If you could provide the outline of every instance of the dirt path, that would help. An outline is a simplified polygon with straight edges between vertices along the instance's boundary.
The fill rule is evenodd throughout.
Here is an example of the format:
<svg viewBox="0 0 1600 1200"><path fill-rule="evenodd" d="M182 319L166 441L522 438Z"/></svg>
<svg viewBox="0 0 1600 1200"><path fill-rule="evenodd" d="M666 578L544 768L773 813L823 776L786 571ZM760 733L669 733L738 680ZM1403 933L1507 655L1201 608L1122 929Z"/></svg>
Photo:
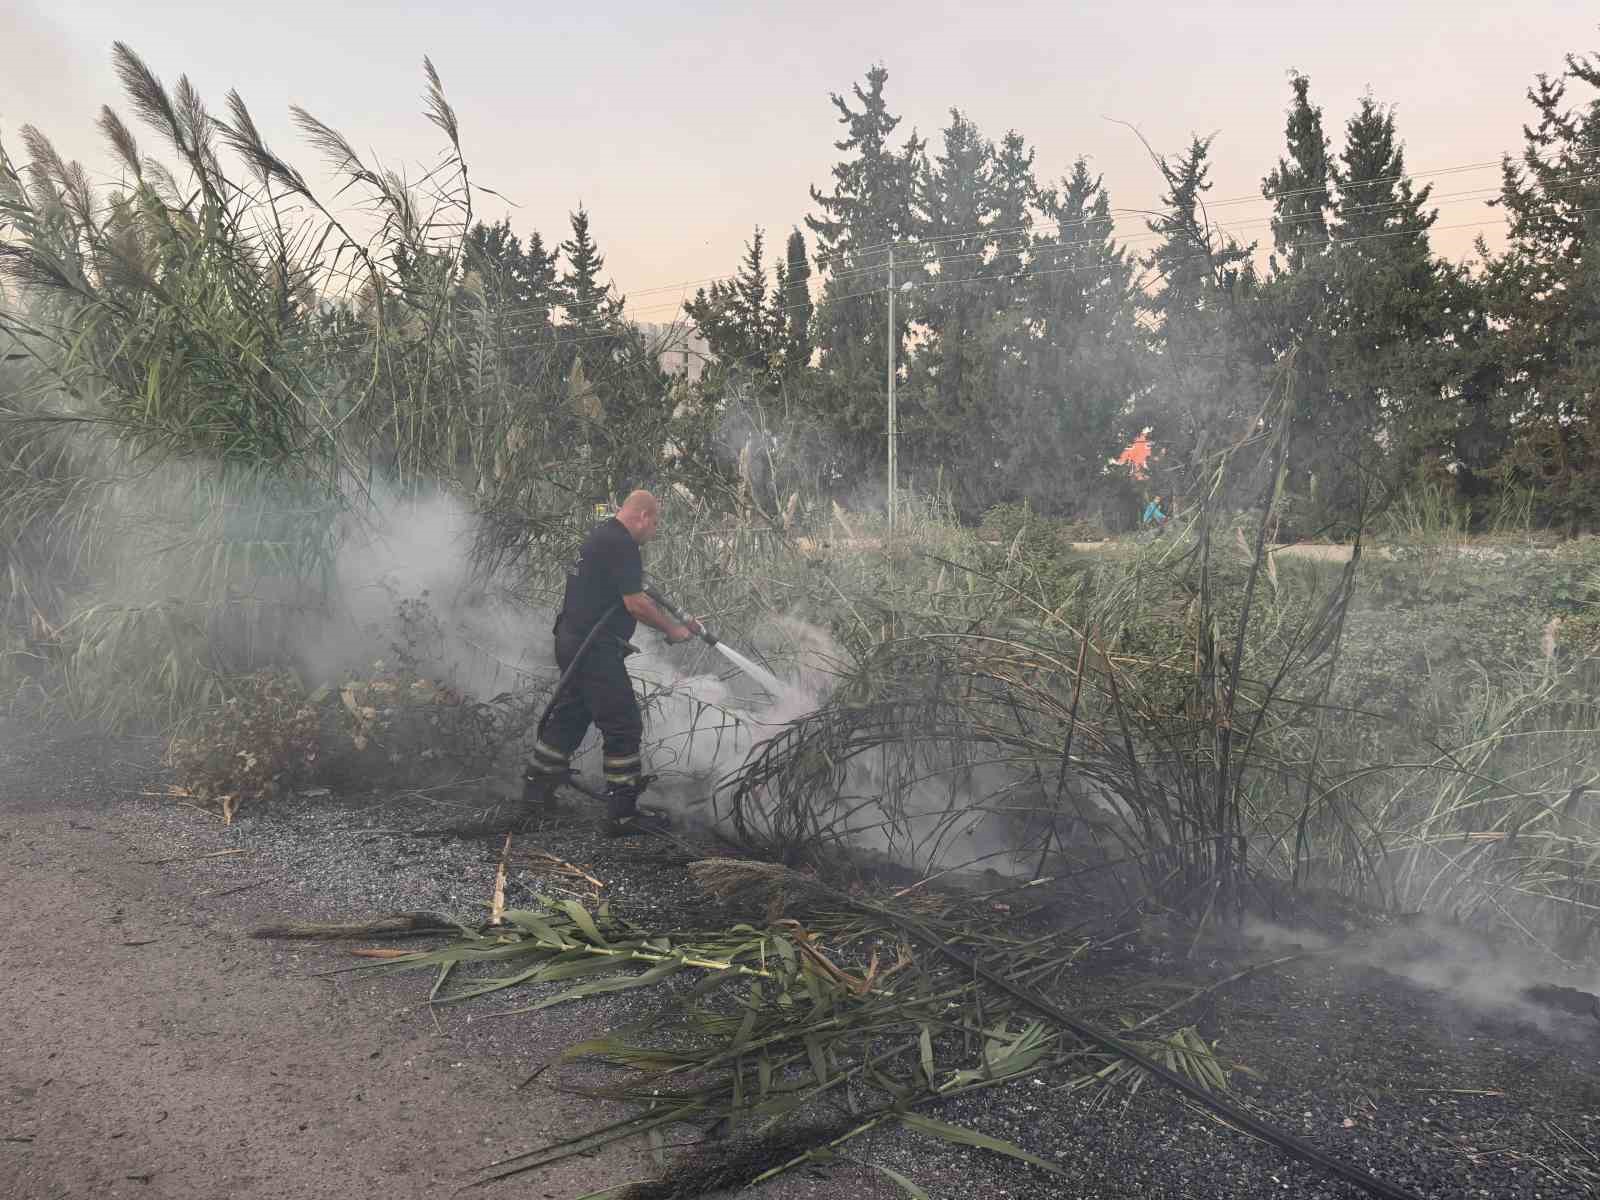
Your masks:
<svg viewBox="0 0 1600 1200"><path fill-rule="evenodd" d="M481 1011L428 1008L426 976L358 977L320 974L352 963L345 946L252 940L249 929L285 918L350 920L436 902L443 911L461 912L493 869L471 843L426 844L427 869L325 825L298 832L246 819L229 830L215 819L142 796L155 756L153 745L31 729L0 720L0 1200L136 1196L142 1200L392 1200L452 1196L488 1164L602 1123L609 1110L541 1082L519 1091L533 1069L597 1030L595 1009L574 1006L512 1021L484 1020ZM565 1200L657 1172L643 1148L612 1147L594 1156L572 1159L478 1194ZM767 1200L813 1200L846 1186L855 1195L890 1196L878 1178L847 1171L824 1182L796 1176L763 1191Z"/></svg>
<svg viewBox="0 0 1600 1200"><path fill-rule="evenodd" d="M417 989L312 977L309 967L330 952L251 941L240 932L256 905L248 891L205 895L158 863L163 848L116 810L99 779L66 773L43 780L16 746L6 746L0 764L0 1059L0 1195L17 1200L51 1197L418 1197L446 1195L486 1162L537 1144L576 1115L558 1104L535 1107L514 1096L514 1065L463 1052L459 1036L412 1007ZM621 1154L544 1174L534 1195L567 1196L624 1179L637 1164Z"/></svg>

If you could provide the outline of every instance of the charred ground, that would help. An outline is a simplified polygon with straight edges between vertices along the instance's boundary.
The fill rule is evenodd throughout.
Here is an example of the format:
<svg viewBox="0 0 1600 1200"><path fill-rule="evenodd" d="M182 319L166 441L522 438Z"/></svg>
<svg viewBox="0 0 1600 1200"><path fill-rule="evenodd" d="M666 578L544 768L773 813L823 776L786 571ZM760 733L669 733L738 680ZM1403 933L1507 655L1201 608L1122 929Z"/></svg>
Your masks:
<svg viewBox="0 0 1600 1200"><path fill-rule="evenodd" d="M425 974L375 980L311 976L353 962L346 945L257 941L247 931L272 918L360 920L403 909L481 920L501 849L494 808L456 796L334 795L291 799L243 816L233 827L162 797L154 742L8 724L3 744L8 961L3 1178L11 1195L203 1195L222 1178L232 1195L327 1196L380 1186L390 1194L439 1195L494 1160L566 1134L611 1110L559 1090L602 1082L616 1072L581 1064L526 1078L568 1044L670 1009L670 996L640 991L502 1019L484 1019L506 1003L427 1011ZM1232 1063L1231 1095L1310 1141L1424 1196L1592 1196L1600 1182L1600 1023L1535 1007L1494 1010L1330 953L1257 972L1213 994L1190 1017ZM851 1158L897 1169L933 1196L1149 1196L1356 1195L1154 1085L1064 1092L1047 1076L942 1104L934 1115L1013 1142L1066 1170L1065 1178L911 1133L874 1133L850 1145ZM619 912L650 928L727 914L693 888L678 847L600 839L588 814L575 807L517 831L514 846L589 868ZM1106 1016L1133 987L1170 999L1293 949L1193 944L1150 928L1097 950L1056 999L1076 1012ZM617 1149L499 1185L509 1192L564 1197L659 1171L641 1148ZM780 1178L767 1195L897 1194L885 1177L843 1161L825 1172ZM514 859L507 903L562 882Z"/></svg>

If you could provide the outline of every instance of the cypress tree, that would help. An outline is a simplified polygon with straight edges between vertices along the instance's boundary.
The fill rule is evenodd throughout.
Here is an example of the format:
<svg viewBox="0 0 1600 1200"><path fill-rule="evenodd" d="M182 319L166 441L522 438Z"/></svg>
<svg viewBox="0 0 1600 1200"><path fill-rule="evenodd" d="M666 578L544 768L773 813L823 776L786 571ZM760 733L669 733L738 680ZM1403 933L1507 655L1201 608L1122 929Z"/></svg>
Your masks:
<svg viewBox="0 0 1600 1200"><path fill-rule="evenodd" d="M1309 78L1296 72L1290 80L1294 98L1287 121L1288 158L1281 160L1262 182L1262 194L1273 203L1272 228L1276 253L1286 271L1293 272L1324 251L1329 238L1327 216L1331 205L1329 147L1323 130L1321 109L1308 103Z"/></svg>
<svg viewBox="0 0 1600 1200"><path fill-rule="evenodd" d="M805 218L816 239L816 264L825 277L822 297L812 322L812 338L821 355L817 395L821 418L835 435L837 459L825 471L839 484L860 476L869 463L883 462L886 432L884 394L892 338L900 362L908 325L901 305L893 334L887 332L887 269L891 245L898 247L896 283L915 278L911 245L920 232L921 220L916 203L916 184L926 144L912 133L897 151L890 142L901 119L889 112L884 95L887 70L879 64L867 71L866 84L851 89L858 108L836 93L831 98L846 133L834 146L846 156L832 167L833 189L828 195L813 186L810 193L821 214Z"/></svg>
<svg viewBox="0 0 1600 1200"><path fill-rule="evenodd" d="M786 373L792 376L804 371L811 365L812 355L811 325L813 311L809 283L811 273L805 239L799 228L793 228L788 239L785 258L781 264L782 273L776 297L780 306L779 316L783 330L783 357Z"/></svg>
<svg viewBox="0 0 1600 1200"><path fill-rule="evenodd" d="M783 328L779 321L777 294L770 295L764 255L764 231L758 226L746 246L746 253L738 274L731 280L719 280L697 291L695 299L684 304L684 311L705 338L712 355L726 370L766 381L774 377L781 363Z"/></svg>
<svg viewBox="0 0 1600 1200"><path fill-rule="evenodd" d="M990 420L997 405L992 357L994 320L1003 303L989 271L996 198L994 147L959 110L951 110L951 122L942 135L943 148L926 171L921 190L925 222L928 281L917 289L906 306L927 333L909 370L907 392L916 396L921 421L910 437L927 466L946 466L963 491L991 482L995 463L994 435Z"/></svg>
<svg viewBox="0 0 1600 1200"><path fill-rule="evenodd" d="M1440 420L1454 405L1447 382L1451 358L1459 347L1449 330L1463 330L1460 311L1451 316L1439 266L1430 249L1428 231L1437 214L1423 211L1432 187L1415 188L1406 174L1403 149L1396 136L1394 113L1367 95L1345 126L1345 144L1333 172L1338 191L1331 228L1334 248L1330 289L1337 302L1329 306L1326 324L1331 383L1340 407L1325 434L1348 447L1362 446L1367 460L1365 471L1388 489L1400 487L1419 454L1439 440ZM1363 486L1370 491L1370 482L1347 478L1330 490L1330 498L1348 511L1360 503Z"/></svg>
<svg viewBox="0 0 1600 1200"><path fill-rule="evenodd" d="M1289 492L1304 501L1312 496L1327 497L1329 474L1344 475L1350 443L1333 433L1347 418L1342 399L1331 391L1332 270L1329 255L1329 214L1333 205L1329 142L1324 131L1321 108L1309 102L1310 78L1296 71L1289 79L1292 97L1285 124L1286 154L1261 182L1262 195L1272 203L1273 256L1258 310L1266 353L1275 358L1295 350L1294 406L1287 462ZM1323 513L1310 518L1320 525Z"/></svg>
<svg viewBox="0 0 1600 1200"><path fill-rule="evenodd" d="M1027 500L1038 512L1067 514L1088 512L1109 502L1131 508L1135 498L1118 494L1115 480L1108 487L1102 467L1129 438L1128 418L1148 376L1148 336L1138 323L1133 257L1115 242L1110 198L1100 177L1091 174L1086 161L1080 157L1059 186L1040 191L1037 205L1046 225L1032 245L1030 270L1024 279L1027 322L1019 377L1005 389L1011 401L1000 411L1003 475L1010 487L1001 500Z"/></svg>
<svg viewBox="0 0 1600 1200"><path fill-rule="evenodd" d="M1213 229L1204 211L1204 193L1210 189L1208 158L1212 139L1195 136L1184 152L1158 161L1167 189L1161 213L1146 224L1161 241L1140 263L1162 283L1140 302L1156 321L1159 332L1152 381L1144 402L1155 430L1154 440L1166 450L1168 463L1175 469L1192 462L1192 454L1260 409L1260 371L1265 353L1258 330L1252 325L1258 282L1251 262L1255 244L1243 245ZM1162 486L1187 486L1191 478L1162 481Z"/></svg>

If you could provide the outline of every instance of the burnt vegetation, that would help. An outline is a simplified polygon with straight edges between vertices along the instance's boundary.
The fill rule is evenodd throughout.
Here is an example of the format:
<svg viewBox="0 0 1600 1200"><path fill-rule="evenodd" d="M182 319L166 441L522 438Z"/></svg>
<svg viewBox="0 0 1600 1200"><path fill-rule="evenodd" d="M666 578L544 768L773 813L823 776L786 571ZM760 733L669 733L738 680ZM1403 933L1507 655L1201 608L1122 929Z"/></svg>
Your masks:
<svg viewBox="0 0 1600 1200"><path fill-rule="evenodd" d="M452 644L436 607L464 603L546 612L595 504L647 483L667 499L669 533L650 559L656 583L812 692L815 701L763 728L740 699L645 684L652 720L672 728L648 751L740 854L692 868L727 920L690 929L641 929L598 905L548 899L371 970L433 969L438 1004L529 988L535 1007L694 978L673 1025L612 1033L571 1051L641 1072L605 1093L636 1115L491 1170L512 1175L643 1132L739 1133L635 1194L673 1196L845 1158L855 1137L894 1123L1060 1172L1024 1149L933 1116L948 1098L1042 1076L1066 1091L1163 1081L1221 1096L1235 1069L1188 1008L1120 995L1102 1014L1116 1037L1066 1018L1080 960L1159 920L1192 948L1255 917L1353 914L1351 924L1424 914L1515 942L1557 968L1594 961L1600 898L1600 555L1588 534L1600 512L1593 356L1600 69L1581 56L1531 91L1536 123L1501 175L1511 240L1471 265L1443 262L1428 247L1431 189L1408 178L1391 111L1363 101L1335 154L1304 77L1292 85L1286 155L1263 181L1274 237L1270 264L1219 232L1206 211L1207 140L1153 161L1168 190L1142 256L1119 240L1107 189L1081 161L1044 186L1020 134L991 142L957 111L938 145L896 136L881 67L836 104L845 158L769 276L759 229L738 272L685 304L680 326L647 334L611 286L586 212L557 246L486 223L442 79L425 65L425 111L444 149L418 181L366 158L320 118L295 109L296 127L367 210L358 229L264 137L237 93L215 115L185 78L170 88L120 43L114 57L137 127L107 107L100 124L124 181L99 190L34 127L0 148L0 680L19 711L163 731L183 794L225 815L316 784L477 785L513 755L553 680L516 669L484 673L497 647ZM308 653L308 633L359 625L341 574L347 555L443 497L470 515L460 596L394 595L349 662ZM900 374L903 493L892 526L871 502L891 352ZM1146 480L1106 464L1147 425L1161 449ZM1181 499L1161 537L1133 532L1146 490ZM688 326L707 339L709 358L694 376L662 365ZM1379 1195L1410 1194L1338 1163L1314 1161ZM889 253L905 300L887 334ZM1330 562L1292 552L1307 539L1340 547Z"/></svg>

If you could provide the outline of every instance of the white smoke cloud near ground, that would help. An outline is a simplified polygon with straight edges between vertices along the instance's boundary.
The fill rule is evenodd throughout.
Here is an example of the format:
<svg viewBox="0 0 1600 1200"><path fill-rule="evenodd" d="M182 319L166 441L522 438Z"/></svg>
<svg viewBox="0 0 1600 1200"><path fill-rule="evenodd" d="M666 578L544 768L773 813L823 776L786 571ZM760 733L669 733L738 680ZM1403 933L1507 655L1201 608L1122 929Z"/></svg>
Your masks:
<svg viewBox="0 0 1600 1200"><path fill-rule="evenodd" d="M348 530L338 554L336 603L327 621L308 627L299 652L308 678L321 682L370 671L376 661L392 665L401 604L423 600L439 635L413 647L419 671L480 700L528 688L548 690L556 680L550 612L530 607L474 574L470 557L475 517L464 504L443 495L419 501L384 501L360 527ZM640 625L627 666L645 711L644 770L656 777L644 801L665 808L689 827L717 824L713 798L719 782L739 767L760 744L827 702L847 656L824 629L794 616L775 616L749 632L750 643L735 647L774 671L786 686L774 697L700 640L670 647L656 631ZM874 755L851 760L841 792L855 811L840 825L852 846L912 867L941 870L975 861L1016 877L1030 874L1038 852L1020 853L1014 825L973 804L973 797L1002 798L1025 781L1003 765L955 762L913 780L887 776ZM573 758L574 771L592 787L600 788L601 735L591 727ZM499 783L507 793L518 791L518 768L534 733L532 727L506 751Z"/></svg>
<svg viewBox="0 0 1600 1200"><path fill-rule="evenodd" d="M470 511L447 495L417 501L382 501L361 528L348 532L338 554L335 602L329 621L309 632L300 648L305 670L315 677L368 668L376 661L392 661L395 640L403 635L398 606L407 601L423 601L438 624L439 636L418 643L419 669L480 700L525 687L553 670L550 614L512 602L492 585L474 577L469 555L475 520Z"/></svg>
<svg viewBox="0 0 1600 1200"><path fill-rule="evenodd" d="M826 632L799 619L774 618L757 631L757 645L745 649L764 661L787 686L776 698L698 640L674 649L660 641L642 646L642 653L628 659L629 670L646 695L646 768L659 776L649 799L698 823L712 823L711 796L718 780L739 765L759 743L815 710L829 695L840 653ZM655 636L641 629L639 642Z"/></svg>
<svg viewBox="0 0 1600 1200"><path fill-rule="evenodd" d="M554 661L551 612L512 599L492 581L475 576L470 557L476 518L466 506L443 494L422 501L383 501L362 525L347 531L338 553L336 600L326 621L309 625L298 649L304 672L319 683L393 662L395 641L404 635L398 612L404 603L422 601L437 624L437 634L412 647L419 671L482 701L506 692L553 686L558 674ZM775 618L758 632L759 645L745 648L774 667L787 686L775 699L699 641L672 648L655 631L640 626L627 666L644 701L646 769L660 777L647 798L696 822L710 822L709 798L718 778L738 765L754 746L790 721L811 712L828 693L839 652L824 632L799 620ZM576 772L598 787L600 736L591 728L573 759ZM504 762L508 787L534 730L529 729Z"/></svg>
<svg viewBox="0 0 1600 1200"><path fill-rule="evenodd" d="M1572 1032L1575 1026L1546 1004L1534 1003L1525 992L1535 984L1550 984L1600 994L1600 967L1583 972L1566 971L1527 948L1509 944L1497 944L1460 927L1435 919L1418 920L1373 936L1340 943L1314 930L1286 927L1253 917L1245 919L1243 934L1264 950L1281 952L1296 948L1328 954L1347 969L1378 969L1429 990L1445 993L1465 1009L1486 1016L1508 1016L1527 1021L1548 1032ZM1578 1025L1577 1030L1589 1034L1588 1026Z"/></svg>

